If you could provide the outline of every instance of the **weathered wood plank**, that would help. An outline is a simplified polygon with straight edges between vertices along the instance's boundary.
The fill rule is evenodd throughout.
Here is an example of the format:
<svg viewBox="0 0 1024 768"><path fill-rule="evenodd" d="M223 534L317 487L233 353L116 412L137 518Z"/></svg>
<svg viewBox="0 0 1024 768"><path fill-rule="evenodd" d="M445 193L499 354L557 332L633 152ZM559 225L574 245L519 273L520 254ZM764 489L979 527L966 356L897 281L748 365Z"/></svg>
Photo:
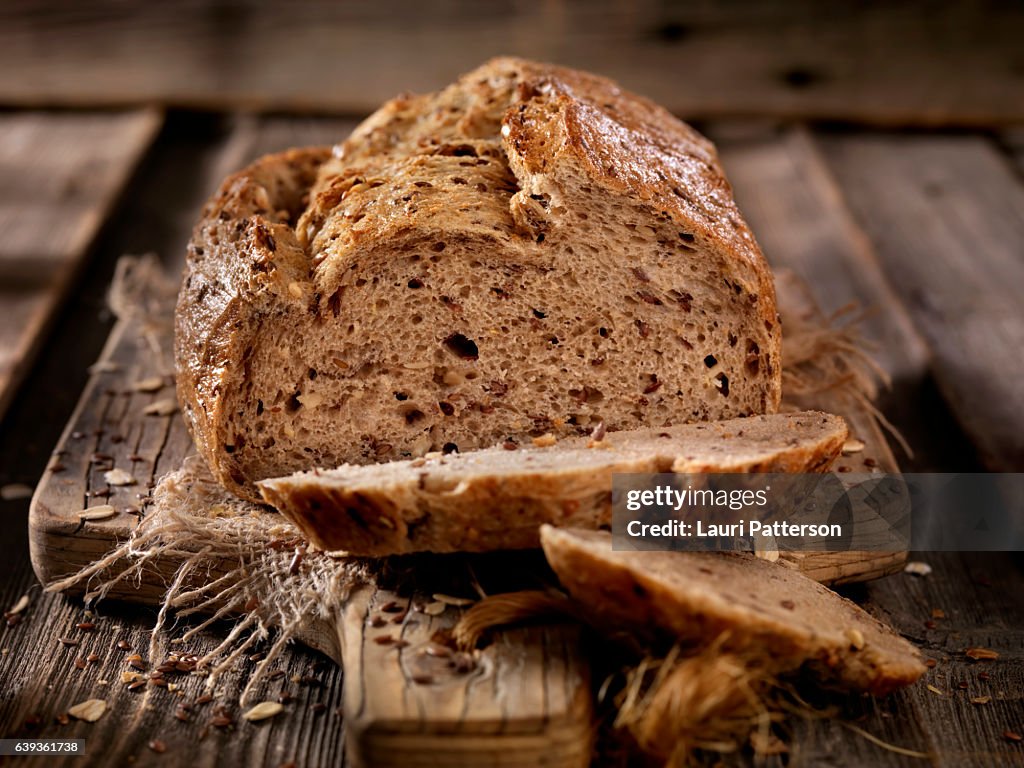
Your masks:
<svg viewBox="0 0 1024 768"><path fill-rule="evenodd" d="M774 268L791 269L805 282L813 300L827 315L855 304L861 318L857 326L871 347L870 353L892 379L892 387L881 389L878 405L915 451L911 457L896 446L904 471L934 471L964 456L963 438L941 400L934 395L928 349L882 269L874 246L854 219L815 138L804 128L734 122L714 124L710 127L740 205Z"/></svg>
<svg viewBox="0 0 1024 768"><path fill-rule="evenodd" d="M240 722L237 698L255 665L247 662L238 673L223 680L215 703L195 707L188 724L176 720L172 695L154 688L148 695L127 691L120 681L126 654L114 647L119 638L145 653L154 616L151 611L112 603L102 608L110 617L96 620L96 632L88 634L73 629L83 616L80 602L57 595L42 595L28 559L26 519L29 500L0 502L6 520L22 520L0 539L0 608L7 611L26 590L35 598L24 621L12 629L0 622L0 679L0 736L83 737L98 756L93 764L126 765L249 765L276 768L291 761L305 767L345 764L344 731L338 710L341 705L341 670L318 654L296 646L278 661L285 675L255 691L255 698L275 698L284 690L295 698L280 716L265 725ZM170 263L180 263L191 227L201 204L223 176L259 154L302 143L330 143L348 134L351 121L240 118L223 131L215 126L177 119L174 135L154 150L154 155L100 243L98 256L111 263L119 252L155 250L172 256ZM50 455L56 433L68 412L47 407L78 373L65 370L82 340L104 330L98 311L102 284L57 334L60 348L44 351L40 375L18 401L23 408L0 426L0 482L29 481ZM88 435L80 441L98 441L80 455L68 455L63 478L74 474L80 497L90 449L125 451L137 432L114 444L115 427L96 423L95 428L105 428L103 436ZM98 723L61 725L53 719L71 704L96 695L107 699L111 709ZM188 650L200 654L210 651L224 638L221 630L199 635ZM224 731L208 724L218 703L229 708L236 725ZM101 388L96 397L111 399L110 416L118 420L131 398L105 396ZM187 703L202 694L202 680L181 680ZM80 671L72 663L94 650L100 661ZM82 637L82 645L66 649L56 641L58 636ZM167 754L159 755L146 746L155 737L167 743ZM95 557L109 550L110 538L95 539ZM40 726L26 728L25 724L35 713L41 716ZM133 504L136 487L117 503ZM83 760L71 758L63 765L81 765Z"/></svg>
<svg viewBox="0 0 1024 768"><path fill-rule="evenodd" d="M917 380L926 374L928 352L902 305L882 273L873 248L852 217L811 135L804 126L770 130L742 139L730 139L727 131L711 129L710 137L718 142L719 153L739 204L773 268L790 268L806 283L817 305L827 317L853 304L867 312L859 326L874 348L873 356L893 379Z"/></svg>
<svg viewBox="0 0 1024 768"><path fill-rule="evenodd" d="M453 652L435 639L454 625L460 609L449 607L439 616L422 612L429 588L414 598L374 586L359 591L345 606L339 630L343 666L346 676L344 713L349 750L354 764L378 766L446 765L557 766L585 766L590 764L593 729L589 671L578 641L578 627L544 626L503 632L477 656ZM431 570L439 570L436 559Z"/></svg>
<svg viewBox="0 0 1024 768"><path fill-rule="evenodd" d="M1 418L49 327L53 317L80 268L96 235L158 131L162 120L158 112L147 110L121 114L76 114L17 113L0 116L0 230L5 234L0 243L0 388L0 414Z"/></svg>
<svg viewBox="0 0 1024 768"><path fill-rule="evenodd" d="M872 240L889 279L930 348L935 378L957 419L991 469L1009 471L1024 469L1024 361L1017 352L1024 346L1024 308L1019 295L1024 282L1024 261L1019 250L1024 239L1024 184L989 139L971 136L869 135L831 135L822 138L825 153L854 212Z"/></svg>
<svg viewBox="0 0 1024 768"><path fill-rule="evenodd" d="M0 102L10 104L133 104L154 102L187 106L340 111L362 115L398 92L432 90L500 51L601 71L689 117L768 115L892 123L984 125L1024 119L1024 102L1019 97L1019 41L1024 35L1024 15L1017 6L972 3L832 4L751 0L726 4L667 4L653 0L637 2L502 4L458 2L440 6L407 0L380 5L281 2L210 5L202 2L125 4L112 0L85 5L21 0L5 3L0 14Z"/></svg>

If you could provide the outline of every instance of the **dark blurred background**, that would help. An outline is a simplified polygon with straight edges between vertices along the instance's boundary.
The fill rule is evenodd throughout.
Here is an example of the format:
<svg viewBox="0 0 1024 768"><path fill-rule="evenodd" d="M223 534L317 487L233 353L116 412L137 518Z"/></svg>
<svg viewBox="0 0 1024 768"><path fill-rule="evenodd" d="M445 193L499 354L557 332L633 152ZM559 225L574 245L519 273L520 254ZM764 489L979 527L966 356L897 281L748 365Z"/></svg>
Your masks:
<svg viewBox="0 0 1024 768"><path fill-rule="evenodd" d="M118 106L146 104L219 110L239 108L363 115L397 92L431 90L497 53L514 54L602 72L651 97L685 117L762 116L824 119L888 125L985 126L1023 120L1024 13L1019 2L917 0L913 2L822 2L815 0L742 0L687 2L664 0L556 0L472 2L406 0L370 3L301 1L169 2L7 0L0 7L0 103L9 106Z"/></svg>

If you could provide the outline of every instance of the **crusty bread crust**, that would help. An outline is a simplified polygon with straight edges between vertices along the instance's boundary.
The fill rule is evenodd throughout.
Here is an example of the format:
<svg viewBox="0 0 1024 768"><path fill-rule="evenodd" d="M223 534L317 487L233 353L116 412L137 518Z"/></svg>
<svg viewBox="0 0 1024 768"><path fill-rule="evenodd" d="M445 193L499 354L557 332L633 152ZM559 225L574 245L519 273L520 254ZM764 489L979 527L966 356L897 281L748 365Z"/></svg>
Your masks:
<svg viewBox="0 0 1024 768"><path fill-rule="evenodd" d="M437 94L395 98L334 149L299 150L263 159L229 179L206 208L193 236L177 313L176 347L180 401L198 447L216 477L235 493L256 500L254 481L312 467L411 458L451 445L465 450L549 432L562 436L587 434L600 420L614 431L775 412L780 400L780 331L770 270L737 210L711 143L656 105L592 74L514 59L495 59Z"/></svg>
<svg viewBox="0 0 1024 768"><path fill-rule="evenodd" d="M305 203L304 194L314 182L320 165L330 156L330 148L306 148L267 156L226 179L218 193L206 204L189 247L187 263L175 314L175 350L177 395L194 442L219 482L237 493L244 490L248 477L227 446L224 425L231 414L225 414L225 393L240 386L242 377L249 375L246 365L258 324L273 317L273 306L289 293L289 286L308 277L308 258L297 241L293 225Z"/></svg>
<svg viewBox="0 0 1024 768"><path fill-rule="evenodd" d="M544 553L563 585L600 626L647 636L659 631L682 643L706 644L723 637L723 650L755 653L769 674L789 673L803 667L823 681L844 688L883 695L914 682L926 671L917 648L853 603L794 570L742 553L613 551L610 533L560 528L545 525L540 532Z"/></svg>
<svg viewBox="0 0 1024 768"><path fill-rule="evenodd" d="M815 412L749 417L719 422L609 433L598 444L587 438L570 438L550 446L503 446L454 455L301 473L257 483L265 498L296 524L315 546L373 556L422 551L448 552L528 548L539 546L538 528L543 522L592 528L611 525L612 473L825 472L840 452L848 431L841 417Z"/></svg>

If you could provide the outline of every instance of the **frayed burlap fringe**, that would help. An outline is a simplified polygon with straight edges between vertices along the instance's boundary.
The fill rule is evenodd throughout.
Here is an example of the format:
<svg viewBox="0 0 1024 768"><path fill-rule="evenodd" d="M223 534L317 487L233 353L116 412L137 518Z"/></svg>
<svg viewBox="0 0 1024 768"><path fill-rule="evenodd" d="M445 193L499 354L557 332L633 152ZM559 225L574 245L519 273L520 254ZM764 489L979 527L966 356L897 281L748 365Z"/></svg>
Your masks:
<svg viewBox="0 0 1024 768"><path fill-rule="evenodd" d="M896 440L909 457L914 454L903 437L874 404L880 385L890 387L889 375L867 353L870 346L859 331L863 314L850 305L823 321L816 318L788 317L783 341L782 391L784 409L800 410L809 407L822 409L822 399L835 404L831 409L840 412L861 411L867 414Z"/></svg>
<svg viewBox="0 0 1024 768"><path fill-rule="evenodd" d="M138 583L156 573L169 582L151 636L149 659L157 659L171 612L179 617L198 616L203 620L170 642L182 645L215 622L229 618L236 623L222 642L199 660L196 668L207 671L210 686L257 642L268 638L271 627L277 630L272 644L242 694L242 701L289 642L318 620L332 621L353 587L365 579L365 563L357 559L307 551L299 532L280 515L231 496L214 481L199 457L190 457L181 469L164 477L155 490L152 503L128 541L86 569L48 587L52 592L85 585L87 603L98 602L122 583ZM181 563L173 572L167 574L165 563Z"/></svg>

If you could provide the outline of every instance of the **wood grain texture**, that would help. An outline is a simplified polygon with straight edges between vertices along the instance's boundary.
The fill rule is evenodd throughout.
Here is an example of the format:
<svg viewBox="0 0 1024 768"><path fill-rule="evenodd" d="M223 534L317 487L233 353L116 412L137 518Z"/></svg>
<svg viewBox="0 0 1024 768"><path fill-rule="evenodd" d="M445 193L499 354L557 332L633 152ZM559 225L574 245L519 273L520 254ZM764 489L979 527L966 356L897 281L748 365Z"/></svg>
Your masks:
<svg viewBox="0 0 1024 768"><path fill-rule="evenodd" d="M1024 237L1024 184L991 140L973 136L872 135L835 135L822 138L826 155L856 216L871 238L892 285L930 348L934 375L953 412L991 470L1016 472L1024 467L1024 361L1016 351L1024 347L1024 310L1019 291L1024 282L1024 262L1019 253Z"/></svg>
<svg viewBox="0 0 1024 768"><path fill-rule="evenodd" d="M866 4L743 0L726 4L667 4L656 1L571 3L563 0L530 4L452 2L440 6L405 0L377 5L305 2L174 3L124 3L117 0L80 4L20 0L4 3L0 18L0 102L10 104L164 104L222 108L339 111L362 115L399 92L434 90L495 54L510 53L603 72L688 117L767 115L835 119L887 124L980 125L1021 120L1019 40L1024 36L1024 11L1012 4L953 2L938 6L925 2Z"/></svg>
<svg viewBox="0 0 1024 768"><path fill-rule="evenodd" d="M415 598L373 587L360 591L345 605L340 637L346 681L344 707L348 745L353 764L400 768L417 765L486 766L589 766L594 730L589 672L576 626L540 626L500 632L478 655L432 656L447 649L432 640L453 626L460 611L452 606L436 617L421 611L431 598L425 592ZM456 671L456 664L472 659L472 668Z"/></svg>
<svg viewBox="0 0 1024 768"><path fill-rule="evenodd" d="M927 349L882 271L872 245L854 220L811 134L802 126L766 130L740 138L731 138L728 129L711 127L710 137L717 142L721 159L741 209L774 269L790 269L805 283L818 307L827 317L854 304L867 313L859 325L872 348L872 355L893 379L920 380L927 368Z"/></svg>
<svg viewBox="0 0 1024 768"><path fill-rule="evenodd" d="M162 120L155 110L115 114L58 115L43 113L20 113L0 115L0 228L3 232L0 249L0 418L8 406L15 389L28 369L56 311L78 273L99 230L158 131Z"/></svg>
<svg viewBox="0 0 1024 768"><path fill-rule="evenodd" d="M933 471L965 456L961 448L965 439L935 393L928 349L882 267L875 246L855 219L832 172L825 161L817 137L801 126L782 127L761 122L736 121L711 124L710 135L716 140L738 202L768 258L776 269L791 269L811 291L810 299L828 315L854 306L847 318L860 317L857 326L869 346L868 351L892 380L891 387L882 387L877 404L913 448L912 456L896 446L903 471L918 472Z"/></svg>

